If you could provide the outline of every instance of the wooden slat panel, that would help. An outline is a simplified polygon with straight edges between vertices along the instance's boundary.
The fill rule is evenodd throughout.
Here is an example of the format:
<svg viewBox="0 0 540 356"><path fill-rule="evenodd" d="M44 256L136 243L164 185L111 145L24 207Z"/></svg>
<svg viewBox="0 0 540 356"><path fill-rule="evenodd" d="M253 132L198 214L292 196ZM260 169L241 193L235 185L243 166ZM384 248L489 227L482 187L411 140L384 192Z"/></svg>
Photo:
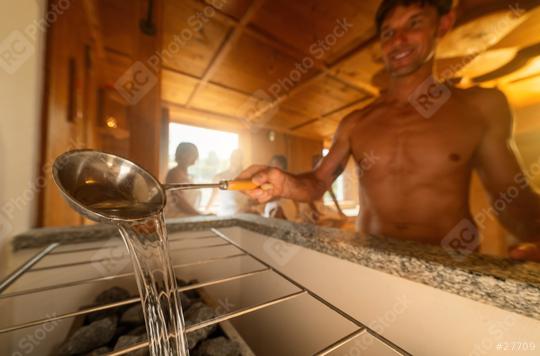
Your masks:
<svg viewBox="0 0 540 356"><path fill-rule="evenodd" d="M540 42L540 4L536 8L524 15L524 21L500 41L492 48L501 48L514 47L516 46L522 48Z"/></svg>
<svg viewBox="0 0 540 356"><path fill-rule="evenodd" d="M372 78L379 70L383 69L383 65L381 57L380 48L378 44L374 44L365 49L358 52L345 61L331 72L339 78L343 78L353 83L360 85L367 83L372 83Z"/></svg>
<svg viewBox="0 0 540 356"><path fill-rule="evenodd" d="M271 116L267 122L270 125L283 127L288 129L295 126L307 121L311 119L305 116L299 115L282 109L277 111L274 115Z"/></svg>
<svg viewBox="0 0 540 356"><path fill-rule="evenodd" d="M503 89L507 96L511 104L515 107L524 107L536 104L539 102L540 94L540 76L538 77L534 77L530 79L517 82L504 86Z"/></svg>
<svg viewBox="0 0 540 356"><path fill-rule="evenodd" d="M103 40L105 48L111 48L117 51L131 56L135 53L136 45L136 34L138 31L138 8L133 1L117 0L99 0L98 5L99 13L103 34Z"/></svg>
<svg viewBox="0 0 540 356"><path fill-rule="evenodd" d="M376 99L375 97L371 97L359 103L346 106L342 109L336 111L336 112L329 115L325 115L323 118L327 120L334 121L332 122L338 123L346 116L354 111L363 109Z"/></svg>
<svg viewBox="0 0 540 356"><path fill-rule="evenodd" d="M163 49L162 56L164 65L195 76L201 77L227 33L229 28L223 24L210 17L206 17L202 12L189 1L165 1L164 23Z"/></svg>
<svg viewBox="0 0 540 356"><path fill-rule="evenodd" d="M190 94L194 88L197 82L197 80L191 77L186 76L169 70L162 70L162 100L168 101L180 104L185 104Z"/></svg>
<svg viewBox="0 0 540 356"><path fill-rule="evenodd" d="M360 38L366 38L368 31L371 35L373 31L373 16L379 2L372 0L368 1L346 0L337 1L331 0L312 0L296 1L275 0L268 1L253 21L253 25L299 49L306 54L310 54L310 47L319 40L323 40L335 30L338 20L345 18L353 26L346 29L345 34L338 37L336 42L332 39L326 41L329 46L328 50L324 50L324 58L331 58L343 53L345 49Z"/></svg>
<svg viewBox="0 0 540 356"><path fill-rule="evenodd" d="M282 103L282 106L293 109L306 115L313 118L318 117L326 113L334 110L349 102L364 98L366 94L351 88L327 76L318 82L306 87L303 91L296 93Z"/></svg>
<svg viewBox="0 0 540 356"><path fill-rule="evenodd" d="M103 74L104 76L103 81L108 85L112 87L116 82L130 67L133 63L133 60L129 57L114 52L106 51L106 60L104 64L104 69Z"/></svg>
<svg viewBox="0 0 540 356"><path fill-rule="evenodd" d="M331 137L334 133L337 127L337 123L330 120L323 119L321 120L317 120L310 124L295 130L295 132L313 137L317 137L324 138Z"/></svg>
<svg viewBox="0 0 540 356"><path fill-rule="evenodd" d="M220 11L236 19L240 19L245 13L251 2L251 0L205 0L205 3L211 5L216 8Z"/></svg>
<svg viewBox="0 0 540 356"><path fill-rule="evenodd" d="M241 130L245 130L246 126L242 124L239 120L232 118L191 109L187 109L168 104L170 121L214 129L229 130L236 131Z"/></svg>
<svg viewBox="0 0 540 356"><path fill-rule="evenodd" d="M205 87L198 91L198 93L194 98L191 105L197 108L204 109L214 112L220 113L237 117L246 117L246 113L251 107L252 103L249 96L211 84L205 85Z"/></svg>
<svg viewBox="0 0 540 356"><path fill-rule="evenodd" d="M271 86L281 81L289 79L297 61L297 60L281 53L254 39L247 35L243 35L211 79L211 81L223 84L236 89L247 92L254 92L258 90L263 90L270 93ZM312 75L313 69L309 68L300 80L304 79Z"/></svg>

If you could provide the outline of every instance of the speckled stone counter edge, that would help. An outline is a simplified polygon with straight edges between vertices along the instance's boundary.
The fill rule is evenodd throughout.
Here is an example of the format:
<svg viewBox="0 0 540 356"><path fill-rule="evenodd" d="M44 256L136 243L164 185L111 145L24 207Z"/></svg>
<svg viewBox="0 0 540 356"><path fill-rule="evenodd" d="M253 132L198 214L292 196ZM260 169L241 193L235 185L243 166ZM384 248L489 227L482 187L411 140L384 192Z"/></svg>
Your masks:
<svg viewBox="0 0 540 356"><path fill-rule="evenodd" d="M190 231L237 226L326 254L449 292L477 301L489 304L516 313L540 320L540 264L527 263L473 254L461 260L454 259L440 247L420 244L381 237L369 236L359 237L352 233L334 229L293 223L281 220L263 218L253 215L244 214L231 217L197 217L183 218L167 221L169 232ZM13 249L33 248L45 246L53 242L71 243L86 242L106 239L120 235L114 226L93 225L84 227L34 229L15 237L13 241Z"/></svg>

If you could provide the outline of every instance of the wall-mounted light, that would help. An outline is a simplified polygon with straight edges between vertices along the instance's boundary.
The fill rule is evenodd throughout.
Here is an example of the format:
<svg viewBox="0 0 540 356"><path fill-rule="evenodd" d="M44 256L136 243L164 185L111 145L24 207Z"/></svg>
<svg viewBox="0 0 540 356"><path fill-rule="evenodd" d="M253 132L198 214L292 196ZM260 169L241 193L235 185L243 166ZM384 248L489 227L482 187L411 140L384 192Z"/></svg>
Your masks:
<svg viewBox="0 0 540 356"><path fill-rule="evenodd" d="M271 130L268 133L268 137L269 141L274 142L276 137L275 131Z"/></svg>
<svg viewBox="0 0 540 356"><path fill-rule="evenodd" d="M117 119L111 116L108 116L105 122L107 127L110 128L114 129L118 127L118 123Z"/></svg>

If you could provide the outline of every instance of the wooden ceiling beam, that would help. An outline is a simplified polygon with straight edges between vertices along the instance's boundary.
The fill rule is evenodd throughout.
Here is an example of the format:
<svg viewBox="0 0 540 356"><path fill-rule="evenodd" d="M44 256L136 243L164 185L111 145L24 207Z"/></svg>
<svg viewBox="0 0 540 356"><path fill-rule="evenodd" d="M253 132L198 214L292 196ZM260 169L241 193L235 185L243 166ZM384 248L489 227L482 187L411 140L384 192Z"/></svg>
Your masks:
<svg viewBox="0 0 540 356"><path fill-rule="evenodd" d="M225 37L224 43L218 49L216 54L210 63L199 83L195 87L187 101L187 106L189 107L193 99L197 94L210 80L210 79L215 73L221 65L230 51L240 38L245 28L266 0L253 0L248 9L240 21L233 28L230 34Z"/></svg>
<svg viewBox="0 0 540 356"><path fill-rule="evenodd" d="M271 103L263 107L254 113L250 119L251 120L255 120L263 114L279 105L284 101L299 91L311 85L320 80L333 71L357 53L373 43L374 37L358 45L333 63L328 69L302 82L288 92L281 96ZM376 97L379 93L379 90L373 85L366 83L364 91Z"/></svg>
<svg viewBox="0 0 540 356"><path fill-rule="evenodd" d="M309 55L302 51L262 31L251 27L246 23L244 30L244 33L257 40L297 60L302 59ZM323 61L316 58L312 58L315 64L314 68L326 73L326 75L358 91L372 93L378 92L376 88L369 83L353 82L335 75L330 67ZM220 9L216 8L209 3L202 3L196 0L191 0L199 10L203 10L205 6L211 6L218 15L215 19L226 25L234 27L238 25L239 21L222 12Z"/></svg>
<svg viewBox="0 0 540 356"><path fill-rule="evenodd" d="M215 121L218 121L223 124L221 128L227 128L237 130L252 130L257 129L253 123L248 122L242 118L215 112L187 106L168 101L162 101L163 106L171 110L171 121L182 122L187 124L203 126L215 129L217 125L213 124L205 125L204 118ZM265 124L259 128L262 129L273 130L277 132L305 138L314 139L312 135L303 134L283 127ZM324 140L325 137L320 136L319 139ZM177 119L177 115L182 118L179 120Z"/></svg>
<svg viewBox="0 0 540 356"><path fill-rule="evenodd" d="M292 131L294 131L328 117L347 110L354 106L362 103L371 99L373 98L371 97L366 97L359 99L355 100L335 109L323 114L318 117L307 120L307 121L289 128Z"/></svg>

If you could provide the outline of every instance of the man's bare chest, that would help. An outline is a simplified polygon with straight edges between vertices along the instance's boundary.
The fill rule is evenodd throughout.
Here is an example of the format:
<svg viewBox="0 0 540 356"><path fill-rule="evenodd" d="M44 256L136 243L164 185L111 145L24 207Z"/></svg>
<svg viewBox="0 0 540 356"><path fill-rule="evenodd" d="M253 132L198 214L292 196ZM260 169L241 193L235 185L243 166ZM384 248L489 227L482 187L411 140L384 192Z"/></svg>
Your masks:
<svg viewBox="0 0 540 356"><path fill-rule="evenodd" d="M387 174L392 173L398 173L402 174L422 172L435 175L446 174L470 165L483 134L483 126L478 118L473 117L474 113L461 111L458 105L453 105L427 119L409 107L380 109L366 117L355 126L350 137L353 156L361 168L366 166L366 160L370 160L369 166L373 173Z"/></svg>

